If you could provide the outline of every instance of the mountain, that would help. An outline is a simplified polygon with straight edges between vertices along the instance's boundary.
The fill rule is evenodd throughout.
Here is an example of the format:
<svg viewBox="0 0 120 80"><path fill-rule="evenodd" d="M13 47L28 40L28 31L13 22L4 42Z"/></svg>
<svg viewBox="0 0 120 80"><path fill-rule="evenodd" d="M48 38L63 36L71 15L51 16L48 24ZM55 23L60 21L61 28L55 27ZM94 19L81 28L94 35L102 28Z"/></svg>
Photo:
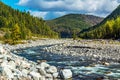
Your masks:
<svg viewBox="0 0 120 80"><path fill-rule="evenodd" d="M120 38L120 5L109 15L100 23L88 29L84 30L80 32L80 37L85 38L100 39L116 39Z"/></svg>
<svg viewBox="0 0 120 80"><path fill-rule="evenodd" d="M52 29L56 32L60 33L61 37L63 38L72 37L72 34L74 30L77 34L78 33L84 29L86 29L99 23L104 19L102 18L90 15L78 14L69 14L64 16L63 16L55 19L46 21L47 23L51 28Z"/></svg>
<svg viewBox="0 0 120 80"><path fill-rule="evenodd" d="M15 30L12 28L18 29L16 30L20 37L18 38L24 39L30 35L31 33L31 36L35 36L39 37L37 36L44 37L57 37L57 33L56 33L50 29L50 28L46 23L45 21L40 18L35 17L31 16L29 12L23 11L25 12L21 12L18 10L12 9L12 8L6 5L2 2L0 0L0 30L2 33L3 31L6 36L6 38L10 37L12 35L13 31L11 30ZM11 35L9 35L10 33Z"/></svg>

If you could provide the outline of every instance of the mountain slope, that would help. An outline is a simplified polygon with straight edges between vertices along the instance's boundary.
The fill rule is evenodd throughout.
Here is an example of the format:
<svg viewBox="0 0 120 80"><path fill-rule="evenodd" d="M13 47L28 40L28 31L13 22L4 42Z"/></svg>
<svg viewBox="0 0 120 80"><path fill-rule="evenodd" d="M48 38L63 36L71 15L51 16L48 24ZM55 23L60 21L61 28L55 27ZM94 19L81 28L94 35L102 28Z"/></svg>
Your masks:
<svg viewBox="0 0 120 80"><path fill-rule="evenodd" d="M80 37L85 38L96 38L101 39L99 38L111 39L109 38L115 39L120 38L120 34L119 36L120 32L120 6L119 6L108 16L99 24L88 29L83 31L80 33Z"/></svg>
<svg viewBox="0 0 120 80"><path fill-rule="evenodd" d="M50 29L50 28L45 22L45 21L39 18L31 16L29 12L20 12L19 10L15 10L10 7L6 5L0 1L0 30L5 32L5 33L7 32L12 33L11 29L12 29L14 25L15 27L15 25L19 27L18 29L20 28L21 37L23 34L21 33L24 33L24 35L28 36L29 31L32 35L33 37L33 35L36 36L34 35L45 37L53 37L57 36L57 33L56 33ZM23 38L22 36L21 38Z"/></svg>
<svg viewBox="0 0 120 80"><path fill-rule="evenodd" d="M101 18L94 16L90 15L76 14L70 14L63 16L55 19L46 21L47 23L51 28L52 29L57 32L60 33L61 37L66 38L67 37L71 37L74 30L75 32L76 30L76 33L80 32L81 30L86 29L94 25L95 25L103 20L103 18Z"/></svg>

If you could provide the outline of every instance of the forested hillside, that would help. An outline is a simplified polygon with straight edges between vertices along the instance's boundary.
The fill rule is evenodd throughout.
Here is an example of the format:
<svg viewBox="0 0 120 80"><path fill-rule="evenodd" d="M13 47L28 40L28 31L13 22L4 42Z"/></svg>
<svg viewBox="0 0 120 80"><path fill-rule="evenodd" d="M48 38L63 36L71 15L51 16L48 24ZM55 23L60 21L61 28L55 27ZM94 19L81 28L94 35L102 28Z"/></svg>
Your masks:
<svg viewBox="0 0 120 80"><path fill-rule="evenodd" d="M99 39L116 39L120 38L120 6L119 6L107 17L99 24L89 29L84 32L84 30L80 35L80 37L84 38Z"/></svg>
<svg viewBox="0 0 120 80"><path fill-rule="evenodd" d="M72 37L72 35L75 31L76 33L76 34L80 32L81 30L86 29L99 23L104 19L102 18L90 15L78 14L69 14L64 16L51 20L47 21L47 23L51 28L52 29L57 32L60 33L61 37L65 38L68 37Z"/></svg>
<svg viewBox="0 0 120 80"><path fill-rule="evenodd" d="M50 28L45 22L45 21L40 18L35 17L31 16L29 12L23 11L25 12L20 12L19 10L15 10L10 7L6 5L0 1L0 32L3 33L1 37L5 36L3 37L6 39L10 39L17 36L17 40L18 38L21 39L27 39L33 37L31 36L47 37L54 38L52 37L57 37L57 33L56 33L50 29Z"/></svg>

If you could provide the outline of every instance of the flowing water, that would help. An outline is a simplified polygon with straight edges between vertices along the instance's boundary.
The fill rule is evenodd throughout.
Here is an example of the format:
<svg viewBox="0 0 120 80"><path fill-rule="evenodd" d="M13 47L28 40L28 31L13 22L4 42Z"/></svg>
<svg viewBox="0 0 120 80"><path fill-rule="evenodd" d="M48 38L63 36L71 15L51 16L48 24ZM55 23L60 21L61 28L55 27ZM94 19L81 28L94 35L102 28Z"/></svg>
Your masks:
<svg viewBox="0 0 120 80"><path fill-rule="evenodd" d="M17 50L17 54L24 57L28 59L36 62L38 60L46 60L48 64L56 66L59 68L67 68L72 70L73 74L73 80L102 80L102 78L108 78L110 80L116 80L120 79L120 64L112 64L108 66L98 64L94 61L86 59L82 57L73 57L69 55L70 56L66 55L68 56L64 55L61 55L50 53L47 52L42 49L45 46L41 46L41 47L28 48L21 50Z"/></svg>

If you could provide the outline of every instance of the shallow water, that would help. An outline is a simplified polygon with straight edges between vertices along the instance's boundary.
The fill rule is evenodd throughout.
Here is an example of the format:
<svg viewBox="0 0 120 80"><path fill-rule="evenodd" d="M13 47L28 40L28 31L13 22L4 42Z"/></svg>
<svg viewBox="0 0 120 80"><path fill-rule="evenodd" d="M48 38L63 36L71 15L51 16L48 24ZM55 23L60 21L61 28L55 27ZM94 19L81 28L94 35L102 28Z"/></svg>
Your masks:
<svg viewBox="0 0 120 80"><path fill-rule="evenodd" d="M29 48L21 50L17 50L18 53L17 54L24 57L28 59L36 62L38 60L47 60L47 63L51 65L57 66L59 68L67 68L72 70L73 74L73 80L97 80L99 78L108 78L109 80L113 80L120 79L120 64L112 64L108 66L98 64L97 65L95 61L89 60L82 57L75 57L63 55L60 55L52 53L48 53L41 48L45 48L42 46L40 47Z"/></svg>

